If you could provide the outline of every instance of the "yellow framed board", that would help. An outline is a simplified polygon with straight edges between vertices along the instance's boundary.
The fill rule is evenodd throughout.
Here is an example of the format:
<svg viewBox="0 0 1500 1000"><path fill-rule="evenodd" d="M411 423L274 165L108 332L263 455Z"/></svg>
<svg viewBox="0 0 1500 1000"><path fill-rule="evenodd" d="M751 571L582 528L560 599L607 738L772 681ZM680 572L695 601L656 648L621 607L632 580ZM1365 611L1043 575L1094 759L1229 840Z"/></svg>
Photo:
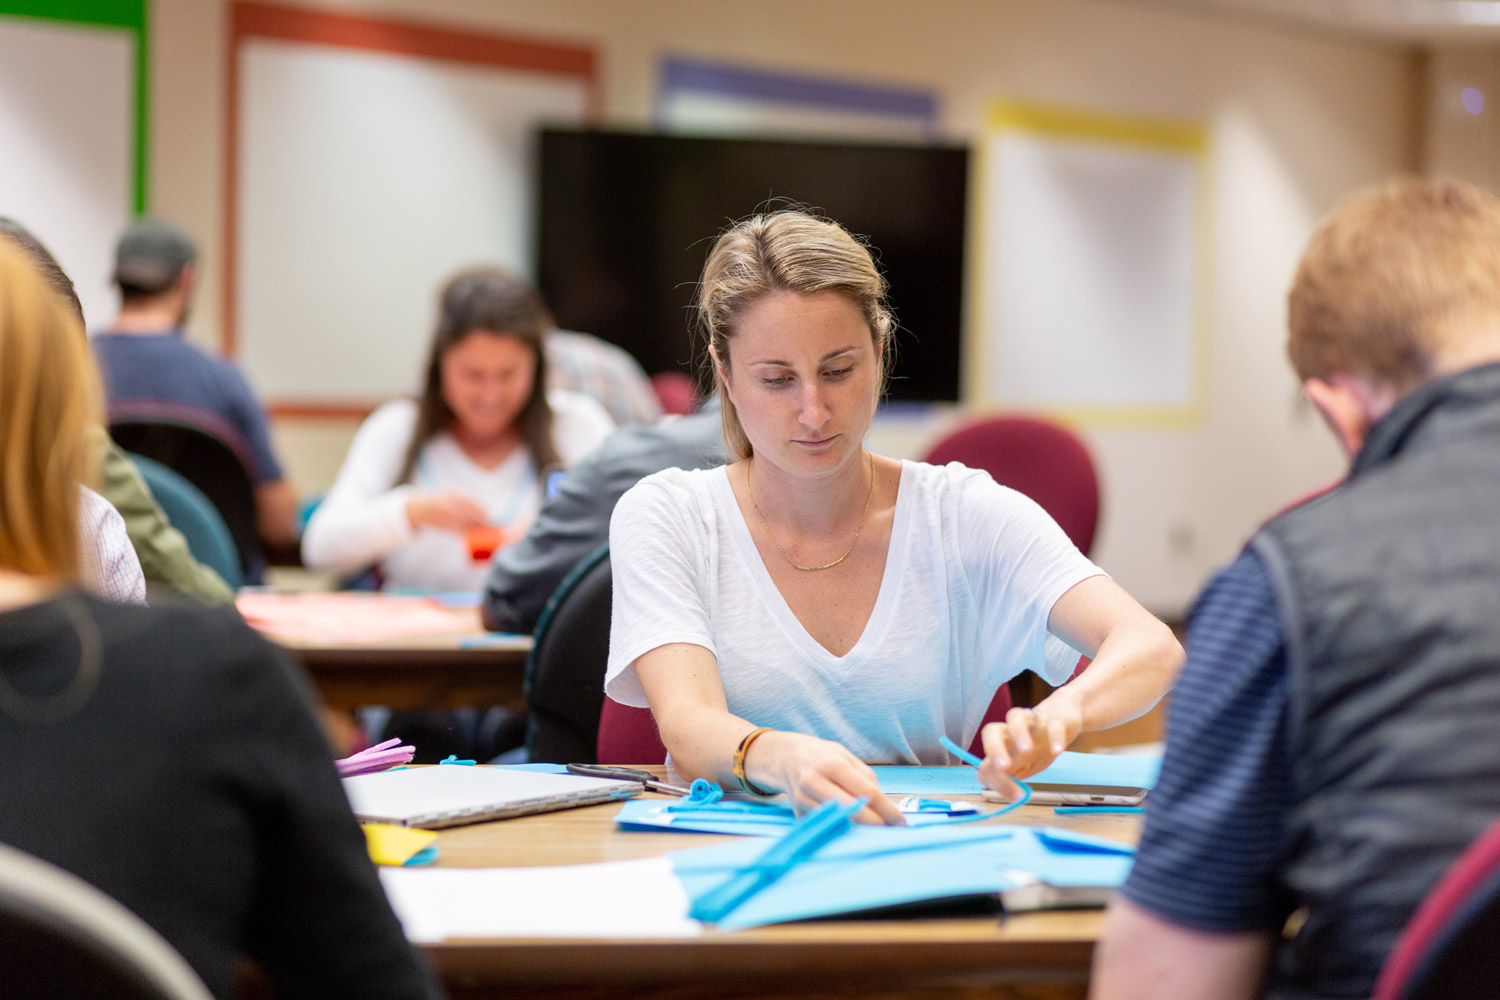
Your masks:
<svg viewBox="0 0 1500 1000"><path fill-rule="evenodd" d="M1191 123L1122 117L1081 111L996 103L989 110L978 146L974 175L976 222L969 280L975 346L969 367L968 398L986 407L1048 412L1085 426L1189 426L1200 422L1206 393L1210 255L1208 139L1204 128Z"/></svg>

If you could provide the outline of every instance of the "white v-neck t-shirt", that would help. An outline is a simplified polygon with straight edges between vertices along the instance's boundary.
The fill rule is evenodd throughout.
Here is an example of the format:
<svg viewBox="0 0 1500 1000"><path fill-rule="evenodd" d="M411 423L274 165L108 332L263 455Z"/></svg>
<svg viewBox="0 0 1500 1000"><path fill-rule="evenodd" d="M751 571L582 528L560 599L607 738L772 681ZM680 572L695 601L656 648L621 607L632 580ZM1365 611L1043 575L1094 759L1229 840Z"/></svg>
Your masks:
<svg viewBox="0 0 1500 1000"><path fill-rule="evenodd" d="M938 739L943 735L969 746L998 687L1027 668L1060 685L1076 665L1077 655L1046 631L1052 604L1076 583L1101 573L1035 502L958 463L940 467L905 460L902 468L888 555L874 609L856 645L837 657L809 636L773 583L733 494L725 468L693 471L670 469L645 478L620 499L610 524L613 606L606 693L623 704L648 707L633 661L656 647L673 643L694 643L715 654L730 712L760 726L809 734L838 742L868 763L951 764Z"/></svg>

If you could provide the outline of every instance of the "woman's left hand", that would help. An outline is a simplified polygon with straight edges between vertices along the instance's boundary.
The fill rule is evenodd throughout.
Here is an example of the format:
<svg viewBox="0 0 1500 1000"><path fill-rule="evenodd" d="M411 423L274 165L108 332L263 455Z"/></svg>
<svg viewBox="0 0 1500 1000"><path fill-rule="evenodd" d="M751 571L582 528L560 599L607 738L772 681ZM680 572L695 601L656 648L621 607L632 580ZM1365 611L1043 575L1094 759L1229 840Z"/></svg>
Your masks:
<svg viewBox="0 0 1500 1000"><path fill-rule="evenodd" d="M1029 777L1047 767L1083 729L1082 704L1058 691L1033 709L1011 708L1003 722L990 723L982 729L981 736L985 757L978 773L983 784L1014 799L1019 797L1020 789L1009 779Z"/></svg>

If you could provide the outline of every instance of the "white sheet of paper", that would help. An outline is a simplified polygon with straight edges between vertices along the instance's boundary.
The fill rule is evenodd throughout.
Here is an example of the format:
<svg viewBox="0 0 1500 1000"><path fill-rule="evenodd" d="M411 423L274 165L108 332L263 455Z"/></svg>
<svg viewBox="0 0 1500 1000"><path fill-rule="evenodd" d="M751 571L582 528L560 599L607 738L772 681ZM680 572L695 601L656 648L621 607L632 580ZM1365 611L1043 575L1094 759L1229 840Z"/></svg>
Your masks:
<svg viewBox="0 0 1500 1000"><path fill-rule="evenodd" d="M700 935L702 925L688 917L689 900L667 857L567 866L469 869L457 868L381 868L379 873L386 893L410 941L423 945L458 938L685 938Z"/></svg>

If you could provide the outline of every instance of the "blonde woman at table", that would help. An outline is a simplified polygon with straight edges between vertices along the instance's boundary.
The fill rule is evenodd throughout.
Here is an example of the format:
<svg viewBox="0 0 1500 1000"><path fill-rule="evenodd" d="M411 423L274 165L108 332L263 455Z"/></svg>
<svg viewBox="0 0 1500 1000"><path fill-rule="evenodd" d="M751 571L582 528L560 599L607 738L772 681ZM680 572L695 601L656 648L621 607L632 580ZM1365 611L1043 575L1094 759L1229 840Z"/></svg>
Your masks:
<svg viewBox="0 0 1500 1000"><path fill-rule="evenodd" d="M278 995L410 999L438 996L437 987L415 957L381 889L312 711L304 678L230 608L125 606L80 591L79 488L95 448L85 435L103 413L99 382L79 323L16 247L0 240L0 577L0 803L0 841L75 873L127 907L174 945L216 997L234 995L239 961L247 957L261 965Z"/></svg>
<svg viewBox="0 0 1500 1000"><path fill-rule="evenodd" d="M1171 633L1082 555L1038 505L979 471L888 459L862 447L884 384L894 323L885 303L885 283L867 248L837 225L795 210L749 218L720 236L705 265L697 305L722 403L725 438L732 465L710 471L670 470L648 477L621 498L611 523L614 605L606 691L620 703L650 707L679 772L763 793L785 792L799 810L831 798L869 797L863 822L902 822L868 763L953 764L938 740L971 741L998 686L1027 668L1060 685L1077 657L1047 655L1059 641L1094 658L1091 668L1037 705L984 728L982 781L1004 792L1054 759L1080 732L1111 726L1147 711L1169 687L1183 655Z"/></svg>
<svg viewBox="0 0 1500 1000"><path fill-rule="evenodd" d="M360 427L332 489L313 514L303 538L303 559L308 566L353 573L378 564L385 586L478 591L488 572L487 552L476 557L464 536L478 528L499 527L505 543L523 537L542 504L545 473L573 464L613 431L613 422L593 398L561 390L547 390L544 337L554 324L537 291L524 279L490 268L459 273L444 287L420 400L395 400L377 409Z"/></svg>

